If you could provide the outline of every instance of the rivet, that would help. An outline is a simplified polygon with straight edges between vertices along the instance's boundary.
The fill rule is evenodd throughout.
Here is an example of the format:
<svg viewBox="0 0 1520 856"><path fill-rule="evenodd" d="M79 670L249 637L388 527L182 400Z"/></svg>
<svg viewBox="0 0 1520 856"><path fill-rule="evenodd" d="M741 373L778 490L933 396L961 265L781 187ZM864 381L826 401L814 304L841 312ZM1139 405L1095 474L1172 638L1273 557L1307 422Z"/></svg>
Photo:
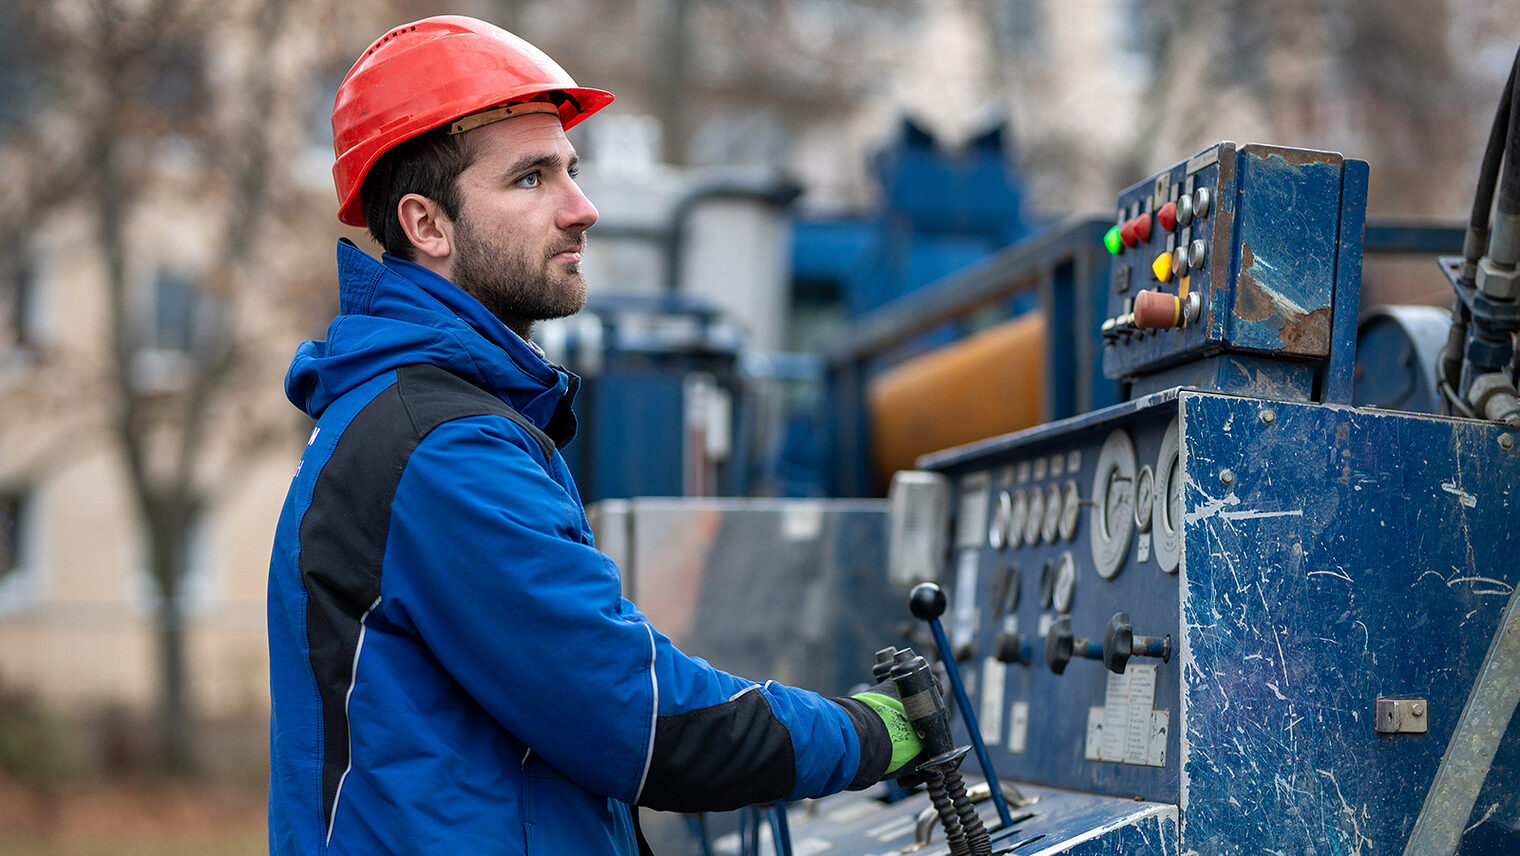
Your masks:
<svg viewBox="0 0 1520 856"><path fill-rule="evenodd" d="M1271 409L1264 409L1260 414L1260 419L1263 424L1272 424L1275 420L1275 412Z"/></svg>
<svg viewBox="0 0 1520 856"><path fill-rule="evenodd" d="M1514 439L1512 435L1508 433L1501 433L1498 438L1498 443L1501 448L1507 450L1511 449L1514 445Z"/></svg>
<svg viewBox="0 0 1520 856"><path fill-rule="evenodd" d="M1416 716L1420 716L1424 714L1425 708L1422 703L1416 702L1411 706L1412 713Z"/></svg>
<svg viewBox="0 0 1520 856"><path fill-rule="evenodd" d="M1226 468L1226 469L1221 470L1219 477L1222 483L1226 485L1232 484L1235 479L1235 475L1231 469Z"/></svg>

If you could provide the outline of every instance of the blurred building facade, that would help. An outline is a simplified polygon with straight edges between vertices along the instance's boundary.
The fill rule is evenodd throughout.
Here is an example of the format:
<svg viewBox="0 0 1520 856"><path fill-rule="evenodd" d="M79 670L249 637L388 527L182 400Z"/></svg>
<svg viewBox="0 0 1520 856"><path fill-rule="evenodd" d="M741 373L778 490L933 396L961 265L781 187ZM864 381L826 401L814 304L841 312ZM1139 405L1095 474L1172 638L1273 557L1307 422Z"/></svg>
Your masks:
<svg viewBox="0 0 1520 856"><path fill-rule="evenodd" d="M482 15L538 43L583 82L619 94L604 123L574 132L609 240L590 235L589 288L658 287L666 273L662 255L633 239L681 189L720 174L796 180L805 211L857 210L873 204L867 161L909 115L953 145L1004 121L1038 215L1107 210L1117 189L1220 138L1336 149L1371 161L1373 214L1461 218L1487 126L1513 47L1501 2L1465 0L1417 4L1323 0L1270 4L1097 0L788 0L770 5L726 0L548 0L348 4L236 0L188 3L164 56L139 62L149 102L115 116L108 134L86 134L117 57L104 42L94 72L3 63L1 109L0 161L11 176L0 242L0 684L32 688L53 705L77 712L112 703L150 710L161 682L159 588L153 583L149 518L133 479L163 483L184 467L190 491L180 543L189 692L196 711L257 720L268 712L263 597L269 544L291 468L310 425L283 400L280 380L297 341L319 335L335 306L330 270L333 237L372 243L333 220L327 109L347 64L388 25L444 11ZM773 209L716 207L691 247L694 288L742 314L758 303L753 343L770 350L786 341L786 235ZM88 39L98 30L156 26L124 2L117 22L91 21L98 4L36 1L35 8L0 13L58 39ZM80 138L115 144L122 198L102 198L91 149ZM237 358L192 400L229 341ZM140 422L124 426L122 401L131 398ZM240 179L263 182L253 206ZM250 81L263 81L264 102L249 101Z"/></svg>

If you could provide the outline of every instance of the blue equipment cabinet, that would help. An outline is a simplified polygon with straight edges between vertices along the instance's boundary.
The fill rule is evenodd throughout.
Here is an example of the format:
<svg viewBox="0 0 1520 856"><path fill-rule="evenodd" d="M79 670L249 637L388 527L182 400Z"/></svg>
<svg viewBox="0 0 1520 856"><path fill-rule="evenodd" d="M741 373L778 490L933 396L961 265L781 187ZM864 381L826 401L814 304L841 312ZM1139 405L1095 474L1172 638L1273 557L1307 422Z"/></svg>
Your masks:
<svg viewBox="0 0 1520 856"><path fill-rule="evenodd" d="M1129 400L1086 414L926 456L919 464L949 495L937 529L928 506L906 510L895 523L946 533L944 555L916 573L939 582L950 598L944 620L986 748L1013 810L1009 826L982 804L995 852L1057 854L1520 852L1520 722L1510 722L1520 685L1520 446L1513 430L1493 423L1351 406L1367 165L1329 153L1223 143L1125 191L1119 205L1123 247L1115 259L1104 345L1105 372L1128 383ZM792 823L794 837L840 854L906 852L933 827L914 817L928 802L922 795L887 808L852 795ZM1176 300L1177 325L1137 324L1135 298L1144 289ZM1191 223L1160 227L1155 217L1189 198Z"/></svg>

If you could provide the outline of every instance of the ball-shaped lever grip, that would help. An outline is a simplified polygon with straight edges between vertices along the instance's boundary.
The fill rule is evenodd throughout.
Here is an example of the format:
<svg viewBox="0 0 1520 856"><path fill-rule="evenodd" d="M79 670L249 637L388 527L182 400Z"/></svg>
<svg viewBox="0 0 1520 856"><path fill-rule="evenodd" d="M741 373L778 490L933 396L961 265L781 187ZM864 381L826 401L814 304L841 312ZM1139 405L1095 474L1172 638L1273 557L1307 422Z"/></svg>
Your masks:
<svg viewBox="0 0 1520 856"><path fill-rule="evenodd" d="M937 620L945 611L947 607L947 599L942 589L937 584L925 582L915 586L910 594L909 604L910 612L914 617L926 622Z"/></svg>

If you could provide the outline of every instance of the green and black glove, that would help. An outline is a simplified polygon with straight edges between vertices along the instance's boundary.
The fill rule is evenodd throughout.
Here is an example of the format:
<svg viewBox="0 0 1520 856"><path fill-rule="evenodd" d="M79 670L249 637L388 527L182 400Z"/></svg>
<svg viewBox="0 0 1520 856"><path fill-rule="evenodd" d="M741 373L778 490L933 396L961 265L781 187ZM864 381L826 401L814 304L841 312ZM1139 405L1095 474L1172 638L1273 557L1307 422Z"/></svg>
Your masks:
<svg viewBox="0 0 1520 856"><path fill-rule="evenodd" d="M885 773L890 777L922 753L923 746L906 714L905 709L892 684L888 682L851 696L872 709L883 721L891 741L892 749L891 758Z"/></svg>

